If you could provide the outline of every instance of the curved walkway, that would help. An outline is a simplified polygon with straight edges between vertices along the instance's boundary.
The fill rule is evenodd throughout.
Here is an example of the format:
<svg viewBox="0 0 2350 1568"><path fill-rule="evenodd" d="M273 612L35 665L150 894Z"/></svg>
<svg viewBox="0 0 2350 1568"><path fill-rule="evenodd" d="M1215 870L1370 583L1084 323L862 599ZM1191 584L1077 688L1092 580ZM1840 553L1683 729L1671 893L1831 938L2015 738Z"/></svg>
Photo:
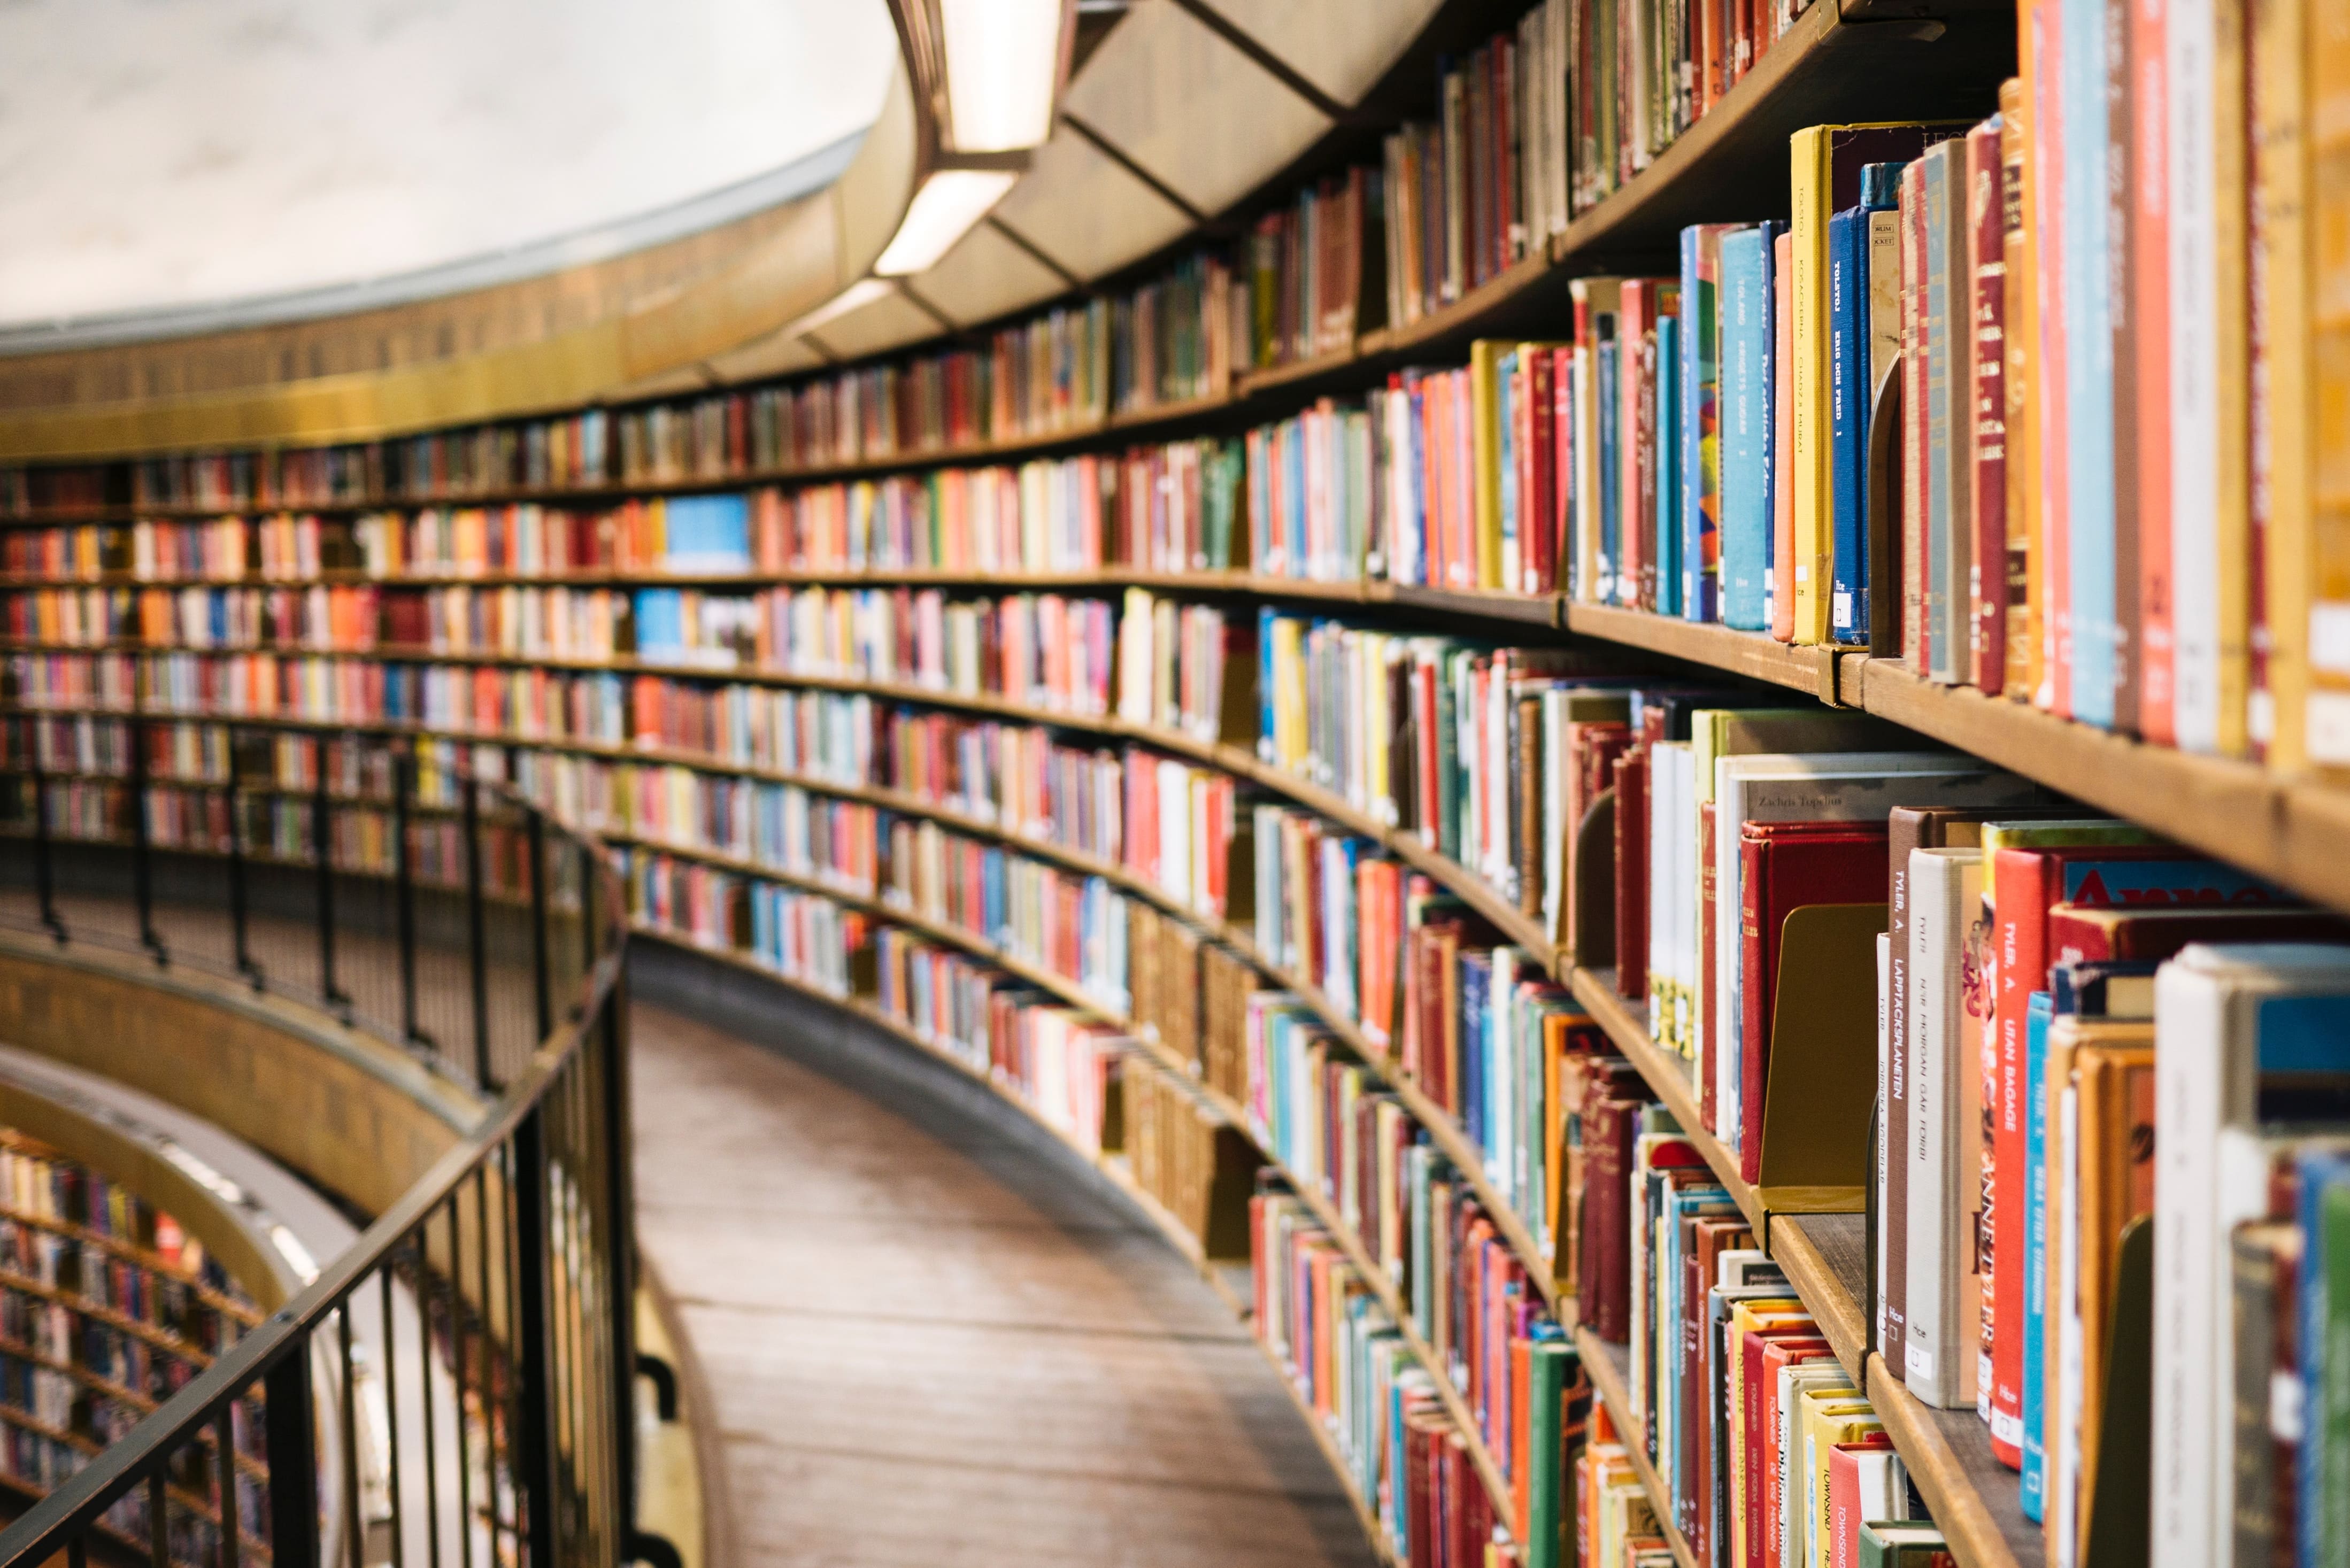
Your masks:
<svg viewBox="0 0 2350 1568"><path fill-rule="evenodd" d="M1374 1561L1348 1504L1271 1366L1195 1272L1092 1171L977 1085L832 1011L646 941L636 948L633 1050L639 1240L674 1297L711 1387L731 1503L734 1567L994 1568L1357 1567Z"/></svg>

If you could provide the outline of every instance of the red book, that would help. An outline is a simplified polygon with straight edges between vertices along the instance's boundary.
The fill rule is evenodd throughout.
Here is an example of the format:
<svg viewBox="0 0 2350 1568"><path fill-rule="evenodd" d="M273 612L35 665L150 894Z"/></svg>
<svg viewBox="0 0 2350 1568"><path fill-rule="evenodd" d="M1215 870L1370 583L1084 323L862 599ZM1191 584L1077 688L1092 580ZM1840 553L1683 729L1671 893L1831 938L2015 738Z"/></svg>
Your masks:
<svg viewBox="0 0 2350 1568"><path fill-rule="evenodd" d="M2350 920L2332 911L2258 906L2096 907L2068 904L2054 905L2048 912L2045 949L2048 964L2165 960L2194 942L2350 941Z"/></svg>
<svg viewBox="0 0 2350 1568"><path fill-rule="evenodd" d="M1426 1394L1421 1407L1407 1410L1405 1436L1406 1454L1406 1517L1408 1558L1413 1564L1436 1562L1436 1504L1440 1490L1438 1469L1447 1425L1433 1394Z"/></svg>
<svg viewBox="0 0 2350 1568"><path fill-rule="evenodd" d="M1556 541L1551 524L1555 513L1555 423L1551 412L1555 400L1553 352L1545 348L1522 348L1516 359L1520 388L1513 405L1521 467L1519 514L1521 521L1523 591L1529 594L1549 593L1558 587Z"/></svg>
<svg viewBox="0 0 2350 1568"><path fill-rule="evenodd" d="M1554 468L1547 533L1554 574L1548 587L1562 593L1574 588L1573 493L1575 464L1561 455L1573 453L1575 421L1572 379L1568 372L1575 351L1571 347L1554 349L1542 356L1549 362L1549 383L1552 392L1549 444Z"/></svg>
<svg viewBox="0 0 2350 1568"><path fill-rule="evenodd" d="M1993 1457L2011 1469L2021 1469L2022 1349L2026 1207L2022 1199L2028 1167L2024 1087L2026 1025L2030 995L2046 985L2048 912L2059 903L2136 909L2178 906L2272 905L2284 901L2282 894L2230 867L2165 846L2076 845L1999 849L1986 869L1995 981L1991 1032L1986 1042L1985 1107L1989 1255L1985 1270L1986 1328L1990 1354L1989 1415Z"/></svg>
<svg viewBox="0 0 2350 1568"><path fill-rule="evenodd" d="M1770 1029L1774 1012L1784 920L1789 912L1807 905L1872 903L1881 898L1886 880L1887 827L1881 823L1751 823L1742 824L1741 847L1742 891L1740 947L1742 974L1741 1147L1742 1178L1751 1183L1759 1179L1770 1055Z"/></svg>
<svg viewBox="0 0 2350 1568"><path fill-rule="evenodd" d="M1618 1345L1627 1342L1629 1331L1629 1225L1630 1185L1640 1110L1647 1099L1612 1097L1605 1081L1593 1086L1594 1100L1586 1105L1584 1125L1586 1179L1578 1280L1584 1319L1601 1338Z"/></svg>
<svg viewBox="0 0 2350 1568"><path fill-rule="evenodd" d="M1973 431L1970 498L1976 566L1970 581L1970 680L1978 689L1995 693L2004 690L2008 576L2004 566L2007 548L2004 367L2005 259L1999 121L1992 119L1976 127L1965 139L1972 306L1973 413L1969 428Z"/></svg>
<svg viewBox="0 0 2350 1568"><path fill-rule="evenodd" d="M1617 994L1634 1001L1646 997L1648 978L1648 752L1637 745L1617 760L1614 765L1616 798L1616 961Z"/></svg>
<svg viewBox="0 0 2350 1568"><path fill-rule="evenodd" d="M1699 977L1698 1014L1700 1070L1698 1088L1701 1116L1709 1127L1714 1125L1717 1110L1717 1075L1719 1039L1717 953L1717 825L1715 802L1706 800L1699 807L1698 857L1700 878L1699 899Z"/></svg>
<svg viewBox="0 0 2350 1568"><path fill-rule="evenodd" d="M1875 1433L1867 1438L1834 1446L1829 1459L1828 1507L1830 1535L1828 1544L1829 1568L1858 1568L1860 1528L1865 1521L1861 1496L1861 1467L1863 1455L1888 1453L1893 1448L1888 1437Z"/></svg>

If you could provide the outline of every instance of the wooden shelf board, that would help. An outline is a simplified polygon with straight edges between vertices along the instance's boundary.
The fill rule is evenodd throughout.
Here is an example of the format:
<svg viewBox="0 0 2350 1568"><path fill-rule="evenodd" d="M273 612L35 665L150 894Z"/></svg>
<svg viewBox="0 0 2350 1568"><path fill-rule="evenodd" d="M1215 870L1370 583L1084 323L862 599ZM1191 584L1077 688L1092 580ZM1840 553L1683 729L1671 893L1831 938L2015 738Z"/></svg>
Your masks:
<svg viewBox="0 0 2350 1568"><path fill-rule="evenodd" d="M1870 659L1861 672L1860 690L1866 711L1981 757L2092 805L2114 812L2337 909L2350 907L2350 791L2282 777L2250 761L2211 757L2150 744L2041 711L2029 704L1965 688L1937 685L1891 660Z"/></svg>
<svg viewBox="0 0 2350 1568"><path fill-rule="evenodd" d="M1675 1522L1670 1498L1647 1454L1640 1428L1634 1421L1629 1390L1628 1348L1601 1339L1586 1327L1577 1326L1573 1336L1596 1393L1607 1410L1679 1568L1701 1568L1695 1553Z"/></svg>
<svg viewBox="0 0 2350 1568"><path fill-rule="evenodd" d="M1513 593L1498 589L1461 589L1420 585L1379 583L1371 586L1379 591L1371 596L1371 602L1392 605L1396 608L1471 618L1503 625L1555 628L1559 623L1560 599L1556 595Z"/></svg>
<svg viewBox="0 0 2350 1568"><path fill-rule="evenodd" d="M1786 1274L1856 1387L1861 1386L1870 1339L1865 1311L1866 1289L1865 1216L1859 1214L1779 1215L1769 1217L1768 1251Z"/></svg>
<svg viewBox="0 0 2350 1568"><path fill-rule="evenodd" d="M1570 979L1573 993L1608 1035L1617 1051L1628 1060L1683 1129L1683 1135L1697 1147L1751 1226L1760 1234L1764 1220L1758 1193L1741 1178L1739 1158L1706 1128L1697 1096L1677 1058L1665 1052L1648 1036L1645 1006L1629 1002L1616 993L1613 971L1575 969Z"/></svg>
<svg viewBox="0 0 2350 1568"><path fill-rule="evenodd" d="M2046 1560L2041 1528L2022 1517L2017 1473L2000 1466L1991 1454L1987 1428L1973 1410L1937 1411L1916 1399L1893 1374L1882 1356L1869 1356L1866 1393L1962 1568L2041 1568Z"/></svg>
<svg viewBox="0 0 2350 1568"><path fill-rule="evenodd" d="M1763 634L1742 632L1721 625L1690 621L1647 612L1571 601L1564 607L1565 625L1570 631L1704 665L1734 675L1777 685L1816 697L1833 694L1834 649L1783 644Z"/></svg>

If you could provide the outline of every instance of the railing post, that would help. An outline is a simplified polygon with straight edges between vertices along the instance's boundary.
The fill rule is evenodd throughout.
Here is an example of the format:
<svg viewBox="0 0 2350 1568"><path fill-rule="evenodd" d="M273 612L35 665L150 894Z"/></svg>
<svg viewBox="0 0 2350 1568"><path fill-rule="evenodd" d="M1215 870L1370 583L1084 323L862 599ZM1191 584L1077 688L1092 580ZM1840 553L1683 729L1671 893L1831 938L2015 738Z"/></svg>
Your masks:
<svg viewBox="0 0 2350 1568"><path fill-rule="evenodd" d="M234 969L247 977L255 992L265 990L265 976L249 951L246 874L242 845L240 799L236 774L234 728L228 730L228 765L225 794L228 838L227 861Z"/></svg>
<svg viewBox="0 0 2350 1568"><path fill-rule="evenodd" d="M630 1157L631 1099L628 1027L628 989L624 971L603 1002L603 1016L595 1030L595 1044L601 1051L603 1168L607 1184L605 1207L610 1231L607 1265L611 1293L611 1367L615 1384L613 1429L615 1476L625 1550L630 1554L637 1536L635 1397L637 1370L633 1325L635 1279L632 1163Z"/></svg>
<svg viewBox="0 0 2350 1568"><path fill-rule="evenodd" d="M142 727L135 716L129 722L129 727L134 898L140 943L151 953L159 967L168 967L169 955L153 924L147 759Z"/></svg>
<svg viewBox="0 0 2350 1568"><path fill-rule="evenodd" d="M535 805L527 808L527 829L534 980L537 1038L533 1044L534 1051L553 1029L544 814Z"/></svg>
<svg viewBox="0 0 2350 1568"><path fill-rule="evenodd" d="M320 948L321 995L329 1005L338 1009L346 1024L350 1022L350 998L336 983L332 812L328 783L328 742L324 735L314 737L311 743L314 770L314 790L312 805L312 836L316 870L317 912Z"/></svg>
<svg viewBox="0 0 2350 1568"><path fill-rule="evenodd" d="M35 839L35 880L40 919L60 947L68 944L68 932L56 909L52 853L47 808L47 782L41 760L43 720L30 716L25 721L30 742L28 753L32 790Z"/></svg>
<svg viewBox="0 0 2350 1568"><path fill-rule="evenodd" d="M432 1042L417 1024L416 950L412 860L410 841L409 797L414 776L413 754L405 747L395 746L391 753L391 776L395 879L396 923L402 1040L408 1044L430 1046Z"/></svg>
<svg viewBox="0 0 2350 1568"><path fill-rule="evenodd" d="M469 770L463 786L463 827L466 861L466 898L471 992L477 1086L486 1094L495 1091L491 1052L489 996L486 971L484 877L478 781Z"/></svg>
<svg viewBox="0 0 2350 1568"><path fill-rule="evenodd" d="M543 1105L534 1106L516 1126L510 1147L514 1162L508 1173L515 1203L516 1315L514 1349L516 1376L515 1465L525 1495L519 1522L525 1532L526 1568L555 1568L558 1562L556 1540L556 1457L553 1447L555 1391L557 1378L551 1333L549 1190Z"/></svg>
<svg viewBox="0 0 2350 1568"><path fill-rule="evenodd" d="M303 1335L265 1376L265 1417L273 1568L320 1568L317 1444L308 1338Z"/></svg>

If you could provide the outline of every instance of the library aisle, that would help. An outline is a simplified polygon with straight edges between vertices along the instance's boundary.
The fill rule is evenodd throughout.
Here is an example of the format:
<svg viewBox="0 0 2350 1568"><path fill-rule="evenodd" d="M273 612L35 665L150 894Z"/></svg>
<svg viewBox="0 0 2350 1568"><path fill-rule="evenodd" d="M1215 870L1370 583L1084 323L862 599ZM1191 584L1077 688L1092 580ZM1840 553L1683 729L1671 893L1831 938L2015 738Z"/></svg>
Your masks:
<svg viewBox="0 0 2350 1568"><path fill-rule="evenodd" d="M1373 1560L1348 1503L1263 1356L1193 1269L1090 1172L1006 1106L935 1063L703 1002L723 1030L641 1001L664 989L658 972L640 976L633 1027L640 1244L668 1283L714 1396L738 1568L856 1563L862 1568L1046 1568L1062 1563L1143 1568L1354 1565Z"/></svg>

